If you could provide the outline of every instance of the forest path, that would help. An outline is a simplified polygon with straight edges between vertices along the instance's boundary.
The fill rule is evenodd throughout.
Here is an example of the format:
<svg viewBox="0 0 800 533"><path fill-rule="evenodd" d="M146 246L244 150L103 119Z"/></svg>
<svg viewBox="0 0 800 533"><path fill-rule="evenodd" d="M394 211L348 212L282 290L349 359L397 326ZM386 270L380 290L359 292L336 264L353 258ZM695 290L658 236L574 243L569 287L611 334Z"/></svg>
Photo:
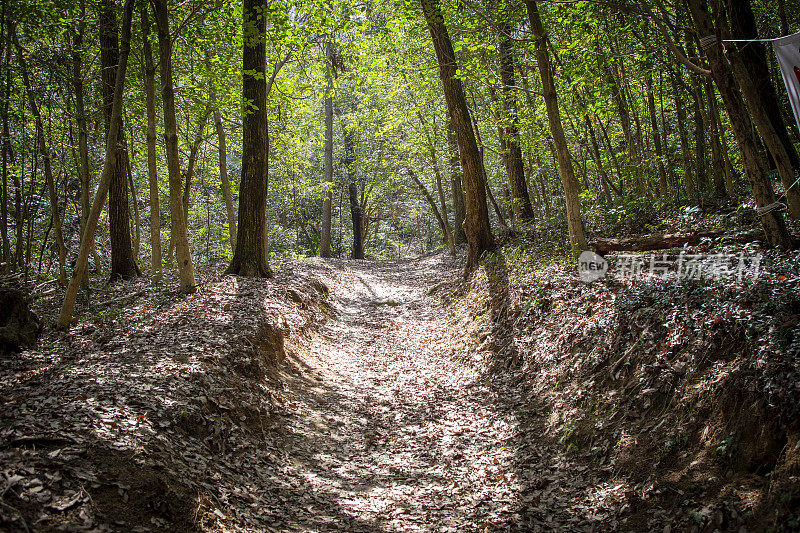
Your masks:
<svg viewBox="0 0 800 533"><path fill-rule="evenodd" d="M543 529L582 530L604 517L591 513L599 481L556 451L538 443L537 431L518 414L522 401L513 389L480 376L469 365L457 362L450 351L453 338L437 299L427 294L435 284L458 276L452 258L437 256L427 259L361 262L329 261L311 266L330 288L336 318L330 319L300 359L309 365L306 374L320 376L316 385L294 388L297 415L287 420L285 449L294 462L294 471L313 498L313 505L293 514L289 502L285 527L312 531L527 531Z"/></svg>

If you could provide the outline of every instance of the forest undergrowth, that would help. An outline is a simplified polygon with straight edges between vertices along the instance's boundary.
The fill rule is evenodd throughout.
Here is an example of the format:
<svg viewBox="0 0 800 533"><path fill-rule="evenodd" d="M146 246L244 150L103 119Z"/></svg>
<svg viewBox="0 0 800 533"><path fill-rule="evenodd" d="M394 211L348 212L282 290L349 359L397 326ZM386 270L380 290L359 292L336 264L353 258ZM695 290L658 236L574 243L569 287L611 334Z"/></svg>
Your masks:
<svg viewBox="0 0 800 533"><path fill-rule="evenodd" d="M686 254L762 254L761 271L756 280L681 279L657 276L634 280L610 276L587 284L577 279L574 263L563 260L563 251L523 238L506 243L497 253L489 256L470 284L446 294L453 327L471 332L456 354L490 370L486 380L514 374L531 411L539 414L530 422L543 438L592 468L605 468L615 480L627 530L659 530L659 513L668 508L672 520L663 531L786 531L800 528L800 432L798 412L800 400L800 254L763 251L757 246L708 241L701 246L683 249Z"/></svg>

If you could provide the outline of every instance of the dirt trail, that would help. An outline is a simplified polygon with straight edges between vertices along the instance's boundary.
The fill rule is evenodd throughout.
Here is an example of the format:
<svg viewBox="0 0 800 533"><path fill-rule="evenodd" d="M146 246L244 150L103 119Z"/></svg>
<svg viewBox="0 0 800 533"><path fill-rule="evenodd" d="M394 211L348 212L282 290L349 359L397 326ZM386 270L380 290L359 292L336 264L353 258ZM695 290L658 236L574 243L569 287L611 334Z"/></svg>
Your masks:
<svg viewBox="0 0 800 533"><path fill-rule="evenodd" d="M434 284L456 277L454 266L440 256L429 259L370 262L330 262L320 265L318 274L330 287L335 314L301 358L312 367L307 372L320 378L316 387L294 387L297 419L285 421L289 440L285 445L295 464L295 473L313 495L314 506L284 520L288 529L370 531L485 531L592 530L592 524L614 527L602 508L617 490L538 441L534 414L523 410L524 401L510 387L493 383L453 357L451 333L436 298L426 295Z"/></svg>
<svg viewBox="0 0 800 533"><path fill-rule="evenodd" d="M452 324L432 288L459 279L458 261L442 255L410 260L378 261L302 260L282 264L274 281L226 277L211 282L193 297L176 299L157 290L128 308L95 316L88 312L69 335L50 334L39 348L0 363L0 531L220 531L253 532L537 531L648 530L648 524L615 522L634 496L632 490L603 469L544 442L542 409L522 386L499 379L514 372L488 374L457 353L467 334ZM256 348L264 322L289 324L291 333L286 365L274 365ZM321 323L320 288L314 276L329 286L330 316ZM130 283L117 290L132 291Z"/></svg>

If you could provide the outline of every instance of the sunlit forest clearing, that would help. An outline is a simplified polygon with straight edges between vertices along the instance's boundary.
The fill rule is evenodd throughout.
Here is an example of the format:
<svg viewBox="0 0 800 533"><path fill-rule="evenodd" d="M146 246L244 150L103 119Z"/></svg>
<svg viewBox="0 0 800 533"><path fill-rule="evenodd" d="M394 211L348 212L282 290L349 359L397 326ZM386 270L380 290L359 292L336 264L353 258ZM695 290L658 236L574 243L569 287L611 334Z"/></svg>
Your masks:
<svg viewBox="0 0 800 533"><path fill-rule="evenodd" d="M0 531L429 532L627 531L634 532L798 531L800 525L800 0L549 1L151 0L3 0L0 11Z"/></svg>

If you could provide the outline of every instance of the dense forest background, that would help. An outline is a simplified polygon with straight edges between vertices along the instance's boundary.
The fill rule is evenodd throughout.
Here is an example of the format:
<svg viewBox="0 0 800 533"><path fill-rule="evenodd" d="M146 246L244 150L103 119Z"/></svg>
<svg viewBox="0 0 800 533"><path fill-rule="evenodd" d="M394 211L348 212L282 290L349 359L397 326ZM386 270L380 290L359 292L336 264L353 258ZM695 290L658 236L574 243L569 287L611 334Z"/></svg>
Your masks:
<svg viewBox="0 0 800 533"><path fill-rule="evenodd" d="M252 106L262 110L268 136L261 142L268 156L266 223L271 257L309 255L401 257L464 241L465 196L458 147L442 92L443 61L431 46L432 19L441 20L454 54L455 79L460 82L487 194L465 191L485 206L495 234L511 229L536 230L562 248L586 249L586 236L607 237L665 229L662 220L688 220L719 206L729 206L751 221L761 220L771 244L791 245L783 218L800 218L800 189L795 185L798 136L773 52L762 43L727 44L722 55L721 39L769 38L796 32L800 4L792 0L716 3L694 0L662 3L588 2L441 2L255 2L132 2L130 40L126 43L123 7L112 0L71 2L4 2L2 10L2 210L1 214L3 270L28 278L66 277L72 268L104 163L120 46L130 49L119 123L118 153L90 259L92 273L124 278L174 269L176 251L199 265L228 265L235 243L243 154L243 121ZM254 37L242 38L243 8L264 14L266 92L262 106L242 98L242 51Z"/></svg>

